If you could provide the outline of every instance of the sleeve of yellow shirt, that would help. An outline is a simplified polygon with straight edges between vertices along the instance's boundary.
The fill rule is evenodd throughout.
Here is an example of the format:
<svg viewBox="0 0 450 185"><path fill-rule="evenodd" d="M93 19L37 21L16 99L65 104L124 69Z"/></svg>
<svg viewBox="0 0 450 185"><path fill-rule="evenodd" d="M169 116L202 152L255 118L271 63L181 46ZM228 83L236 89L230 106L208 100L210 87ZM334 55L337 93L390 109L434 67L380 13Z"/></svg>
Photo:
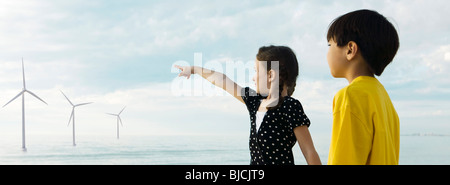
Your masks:
<svg viewBox="0 0 450 185"><path fill-rule="evenodd" d="M352 111L351 101L349 102L345 102L340 106L338 111L333 113L333 127L328 164L335 165L363 165L367 163L368 156L370 152L372 144L373 134L373 128L361 119L360 115L358 111L363 111L357 109Z"/></svg>

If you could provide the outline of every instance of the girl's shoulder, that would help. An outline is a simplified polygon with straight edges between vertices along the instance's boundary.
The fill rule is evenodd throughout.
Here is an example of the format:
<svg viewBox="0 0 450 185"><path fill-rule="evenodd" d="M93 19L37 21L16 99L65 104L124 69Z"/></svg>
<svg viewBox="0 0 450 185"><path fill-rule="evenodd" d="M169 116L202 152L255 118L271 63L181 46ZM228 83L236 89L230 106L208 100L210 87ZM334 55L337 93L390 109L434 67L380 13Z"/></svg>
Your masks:
<svg viewBox="0 0 450 185"><path fill-rule="evenodd" d="M249 87L245 87L241 89L241 96L246 97L256 97L257 95L256 91L252 89Z"/></svg>
<svg viewBox="0 0 450 185"><path fill-rule="evenodd" d="M282 104L278 109L278 111L285 117L283 117L286 122L290 126L291 130L296 127L299 126L305 125L309 127L310 126L310 122L304 111L300 101L292 97L288 96L285 96Z"/></svg>
<svg viewBox="0 0 450 185"><path fill-rule="evenodd" d="M303 109L302 105L300 101L292 97L288 96L285 97L283 102L279 108L280 111L285 112L299 111L303 111Z"/></svg>
<svg viewBox="0 0 450 185"><path fill-rule="evenodd" d="M248 87L246 87L241 89L241 96L246 106L250 113L251 112L256 112L256 111L258 108L258 101L261 99L256 92L256 91Z"/></svg>
<svg viewBox="0 0 450 185"><path fill-rule="evenodd" d="M301 106L301 105L300 101L290 96L286 96L285 98L284 96L284 100L282 105L292 105L290 106L294 105L297 106Z"/></svg>

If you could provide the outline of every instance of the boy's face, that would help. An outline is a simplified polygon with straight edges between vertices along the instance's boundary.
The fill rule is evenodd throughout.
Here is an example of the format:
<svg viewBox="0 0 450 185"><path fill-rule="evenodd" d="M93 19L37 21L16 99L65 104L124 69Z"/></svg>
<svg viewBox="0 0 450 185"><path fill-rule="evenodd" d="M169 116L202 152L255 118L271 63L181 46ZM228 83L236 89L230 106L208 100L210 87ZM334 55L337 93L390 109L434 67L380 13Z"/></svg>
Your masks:
<svg viewBox="0 0 450 185"><path fill-rule="evenodd" d="M345 47L341 47L337 46L337 44L332 38L328 43L329 49L327 55L327 59L330 70L332 76L336 78L340 78L345 77L346 70L349 63L346 55L347 51Z"/></svg>

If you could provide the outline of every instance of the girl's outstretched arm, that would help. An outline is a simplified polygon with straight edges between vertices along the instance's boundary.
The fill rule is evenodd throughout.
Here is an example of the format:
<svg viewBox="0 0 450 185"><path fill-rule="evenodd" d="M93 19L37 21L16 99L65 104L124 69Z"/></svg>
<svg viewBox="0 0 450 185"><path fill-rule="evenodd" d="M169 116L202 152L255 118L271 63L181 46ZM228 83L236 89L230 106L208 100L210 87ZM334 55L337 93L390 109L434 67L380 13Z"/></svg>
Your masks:
<svg viewBox="0 0 450 185"><path fill-rule="evenodd" d="M321 165L321 162L317 152L316 151L309 131L307 126L300 126L295 128L294 129L294 133L296 137L302 152L306 160L309 165Z"/></svg>
<svg viewBox="0 0 450 185"><path fill-rule="evenodd" d="M184 76L188 78L186 79L189 79L191 74L198 74L213 84L223 89L227 92L232 95L238 100L243 103L245 103L241 97L241 93L242 87L241 87L222 73L196 66L182 66L174 65L174 67L175 67L181 70L181 71L178 76Z"/></svg>

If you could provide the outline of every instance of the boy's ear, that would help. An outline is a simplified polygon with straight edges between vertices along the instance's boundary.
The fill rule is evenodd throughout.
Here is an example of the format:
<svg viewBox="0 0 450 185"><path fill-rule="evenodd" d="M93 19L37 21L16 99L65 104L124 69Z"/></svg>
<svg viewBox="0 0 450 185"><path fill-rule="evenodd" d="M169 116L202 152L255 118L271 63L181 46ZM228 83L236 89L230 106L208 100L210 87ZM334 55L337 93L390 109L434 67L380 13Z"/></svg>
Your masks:
<svg viewBox="0 0 450 185"><path fill-rule="evenodd" d="M347 54L346 52L347 60L351 61L349 60L351 60L355 57L359 49L358 45L353 41L349 41L346 47L347 49Z"/></svg>

